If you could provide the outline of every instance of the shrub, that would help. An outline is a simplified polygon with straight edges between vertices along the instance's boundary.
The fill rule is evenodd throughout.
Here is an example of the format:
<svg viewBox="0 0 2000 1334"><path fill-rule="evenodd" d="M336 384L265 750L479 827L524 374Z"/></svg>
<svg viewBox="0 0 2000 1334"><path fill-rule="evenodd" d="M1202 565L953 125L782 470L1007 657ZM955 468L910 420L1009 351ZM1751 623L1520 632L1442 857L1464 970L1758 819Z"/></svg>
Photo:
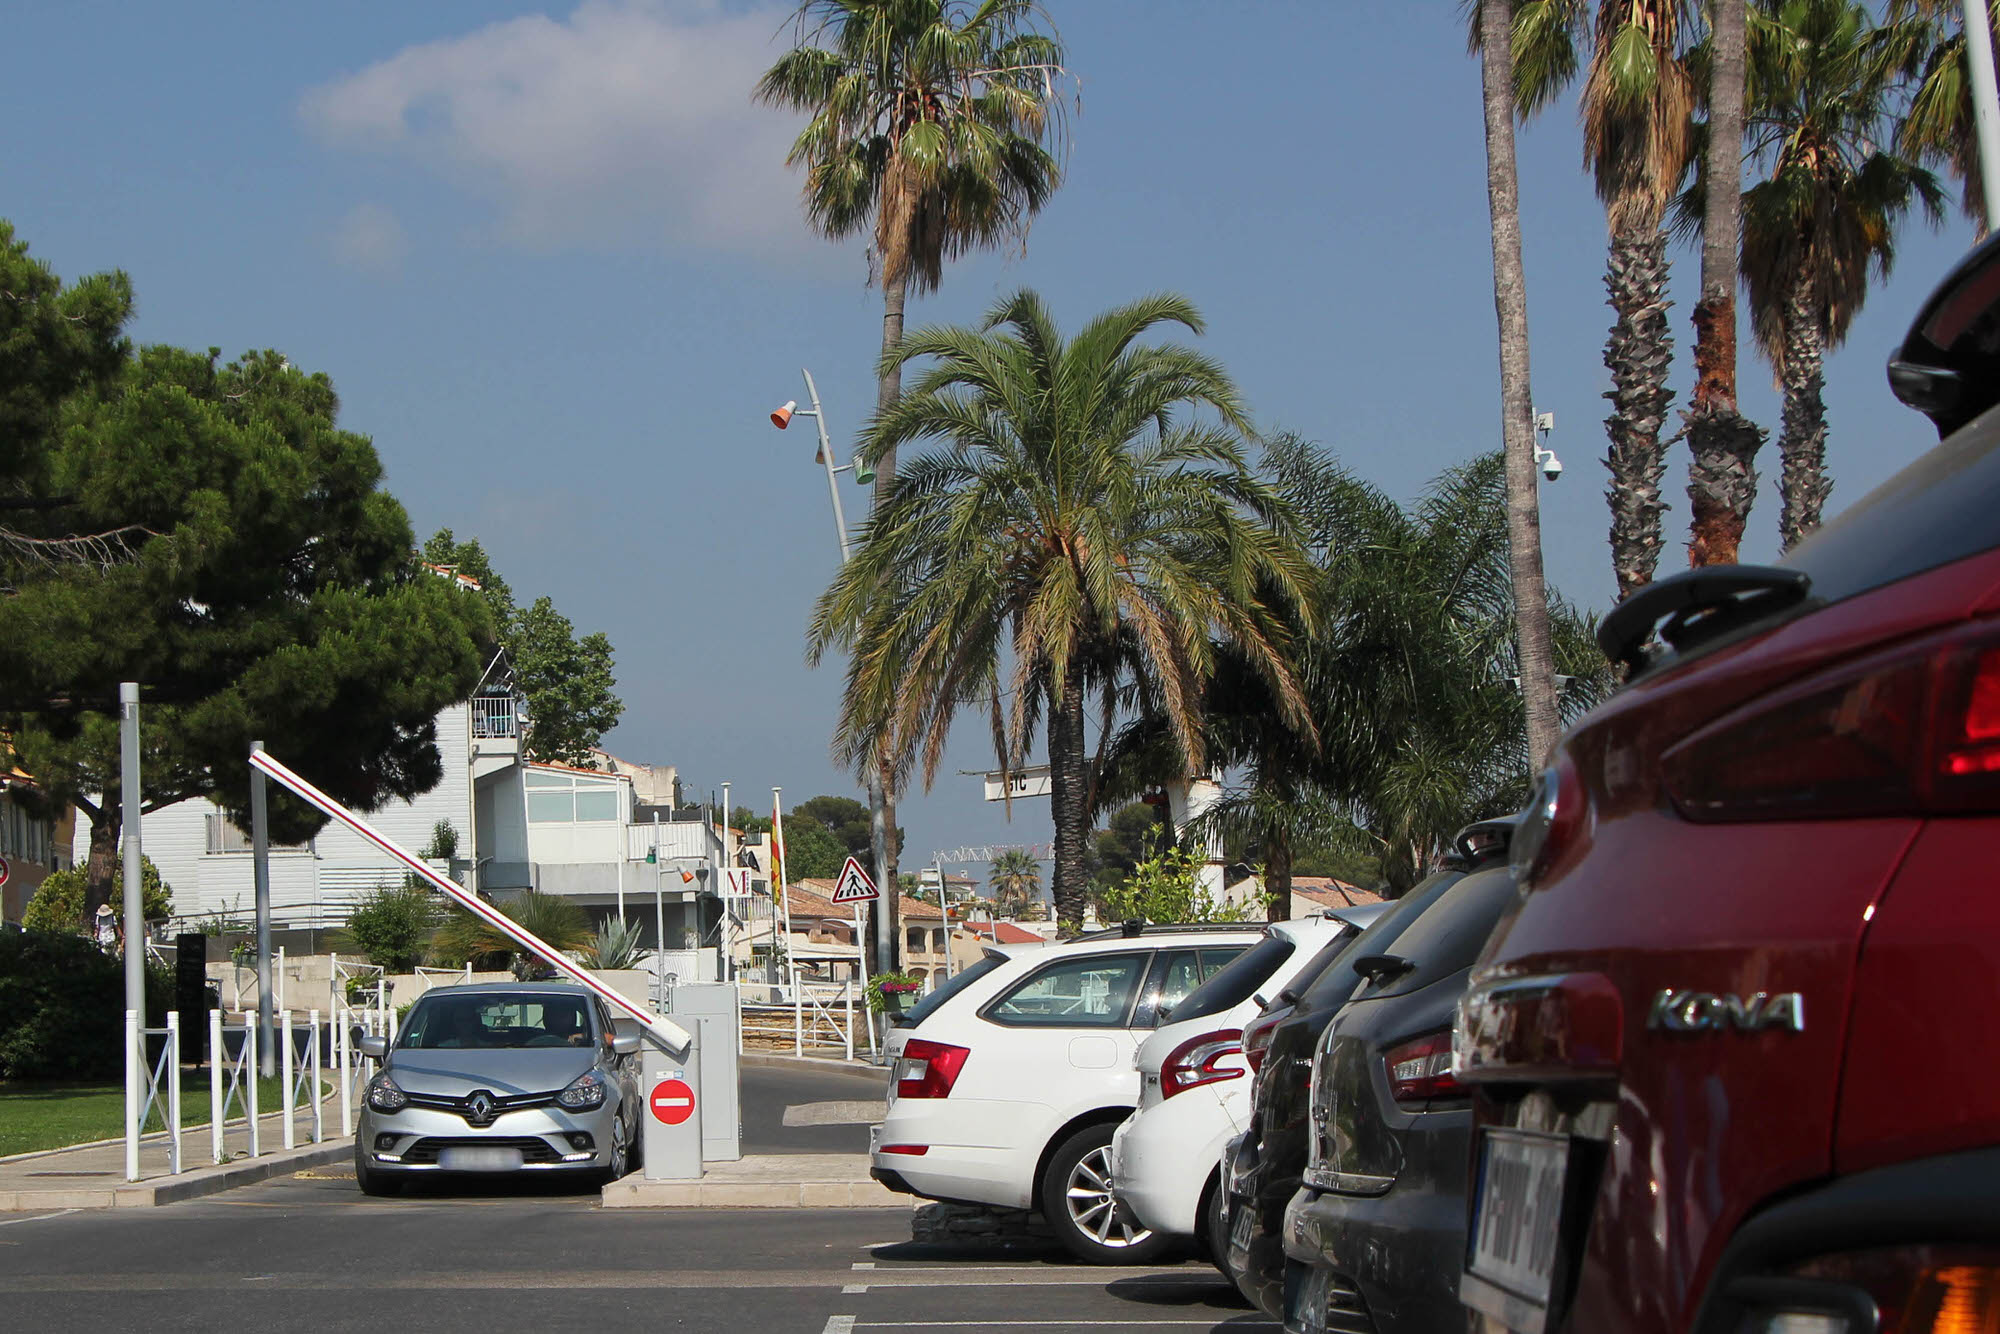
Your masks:
<svg viewBox="0 0 2000 1334"><path fill-rule="evenodd" d="M879 1014L884 1012L888 1006L883 992L913 993L921 989L921 980L913 974L902 972L889 972L872 975L867 982L867 1004L870 1011Z"/></svg>
<svg viewBox="0 0 2000 1334"><path fill-rule="evenodd" d="M87 930L84 914L87 876L83 867L51 872L35 891L23 913L23 926L57 931L76 932ZM146 921L157 921L173 916L172 891L163 881L154 862L141 855L142 913ZM122 914L123 868L121 852L114 871L112 908Z"/></svg>
<svg viewBox="0 0 2000 1334"><path fill-rule="evenodd" d="M371 962L394 972L409 972L422 960L442 917L437 894L410 875L397 887L380 886L364 897L349 915L344 931L349 941Z"/></svg>
<svg viewBox="0 0 2000 1334"><path fill-rule="evenodd" d="M123 964L84 938L63 930L0 929L0 1079L111 1079L121 1077L124 1013ZM158 1026L175 1001L171 974L149 967L145 985L148 1022Z"/></svg>
<svg viewBox="0 0 2000 1334"><path fill-rule="evenodd" d="M1197 881L1204 862L1189 851L1176 849L1138 864L1125 884L1101 890L1101 896L1109 921L1137 919L1160 923L1191 923L1247 920L1254 910L1254 906L1216 902Z"/></svg>

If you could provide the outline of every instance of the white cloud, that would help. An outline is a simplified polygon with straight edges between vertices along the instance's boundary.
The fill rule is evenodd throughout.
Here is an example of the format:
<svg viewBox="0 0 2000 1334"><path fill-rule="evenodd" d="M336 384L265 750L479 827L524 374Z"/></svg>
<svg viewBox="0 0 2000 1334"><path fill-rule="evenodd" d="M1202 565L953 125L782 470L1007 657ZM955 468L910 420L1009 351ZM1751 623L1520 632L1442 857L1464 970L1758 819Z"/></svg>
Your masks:
<svg viewBox="0 0 2000 1334"><path fill-rule="evenodd" d="M388 273L396 271L409 248L407 236L400 222L392 212L379 204L363 203L352 208L335 226L330 239L334 255L342 263L352 268L373 273Z"/></svg>
<svg viewBox="0 0 2000 1334"><path fill-rule="evenodd" d="M643 239L759 253L810 241L798 207L798 176L783 165L798 119L752 102L754 82L789 40L788 6L729 15L696 0L588 0L564 21L536 16L497 23L461 37L417 45L305 95L300 111L311 129L334 145L406 156L492 203L501 235L514 243L540 247Z"/></svg>

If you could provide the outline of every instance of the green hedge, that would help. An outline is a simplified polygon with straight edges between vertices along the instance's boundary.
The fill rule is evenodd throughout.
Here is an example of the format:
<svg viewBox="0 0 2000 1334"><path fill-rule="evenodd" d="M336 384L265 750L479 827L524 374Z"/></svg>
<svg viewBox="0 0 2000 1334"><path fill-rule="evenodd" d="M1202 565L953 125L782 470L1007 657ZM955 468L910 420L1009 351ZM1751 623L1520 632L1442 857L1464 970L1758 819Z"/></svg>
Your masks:
<svg viewBox="0 0 2000 1334"><path fill-rule="evenodd" d="M0 929L0 1079L59 1079L92 1080L121 1078L124 1011L123 963L80 936L63 931ZM175 1001L172 979L162 970L148 968L146 982L147 1013L156 1024Z"/></svg>

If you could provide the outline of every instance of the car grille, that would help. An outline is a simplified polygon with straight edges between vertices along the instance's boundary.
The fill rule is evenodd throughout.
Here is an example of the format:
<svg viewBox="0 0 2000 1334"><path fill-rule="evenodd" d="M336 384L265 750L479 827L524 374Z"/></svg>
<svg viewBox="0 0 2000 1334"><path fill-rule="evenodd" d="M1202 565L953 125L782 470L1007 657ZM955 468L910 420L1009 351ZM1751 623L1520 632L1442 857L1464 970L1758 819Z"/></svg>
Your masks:
<svg viewBox="0 0 2000 1334"><path fill-rule="evenodd" d="M1376 1328L1367 1310L1364 1299L1356 1287L1343 1276L1335 1275L1330 1278L1327 1296L1326 1327L1328 1334L1375 1334Z"/></svg>
<svg viewBox="0 0 2000 1334"><path fill-rule="evenodd" d="M436 1164L443 1150L454 1148L511 1148L520 1150L524 1164L544 1164L562 1162L562 1155L546 1141L538 1137L524 1136L520 1137L426 1137L418 1140L402 1153L401 1162L415 1165Z"/></svg>
<svg viewBox="0 0 2000 1334"><path fill-rule="evenodd" d="M490 1112L488 1120L508 1112L538 1107L555 1105L557 1096L554 1091L506 1096L488 1093ZM469 1114L470 1096L458 1097L413 1093L407 1093L409 1106L453 1112L473 1124L479 1124Z"/></svg>

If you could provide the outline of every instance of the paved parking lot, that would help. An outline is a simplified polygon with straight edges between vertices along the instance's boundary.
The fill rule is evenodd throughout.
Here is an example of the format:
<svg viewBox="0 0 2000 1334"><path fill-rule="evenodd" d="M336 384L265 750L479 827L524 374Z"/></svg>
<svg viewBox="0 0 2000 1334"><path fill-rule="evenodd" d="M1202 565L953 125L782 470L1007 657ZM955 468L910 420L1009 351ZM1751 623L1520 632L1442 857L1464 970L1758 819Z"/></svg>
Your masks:
<svg viewBox="0 0 2000 1334"><path fill-rule="evenodd" d="M849 1330L1086 1331L1114 1329L1273 1329L1208 1267L1196 1262L1133 1270L1082 1268L1047 1252L957 1249L911 1244L908 1210L604 1211L592 1191L545 1182L423 1187L393 1201L360 1197L346 1166L314 1169L202 1200L148 1210L0 1216L0 1306L18 1328L71 1324L86 1309L96 1328L214 1330L220 1320L253 1320L259 1327L329 1331L407 1327L484 1333L548 1323L836 1334Z"/></svg>

